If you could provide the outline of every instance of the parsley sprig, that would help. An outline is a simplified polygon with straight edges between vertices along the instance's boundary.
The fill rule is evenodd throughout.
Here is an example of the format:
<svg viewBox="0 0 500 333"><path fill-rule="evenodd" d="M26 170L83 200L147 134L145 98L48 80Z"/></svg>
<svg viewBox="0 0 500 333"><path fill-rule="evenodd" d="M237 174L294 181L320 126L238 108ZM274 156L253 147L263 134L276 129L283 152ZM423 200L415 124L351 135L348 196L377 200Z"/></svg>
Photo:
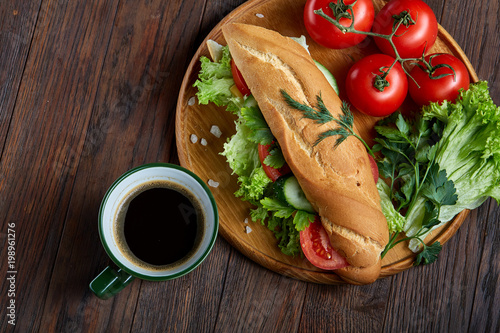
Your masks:
<svg viewBox="0 0 500 333"><path fill-rule="evenodd" d="M314 143L314 147L330 136L338 136L334 145L334 149L343 142L350 136L354 136L362 142L371 156L374 157L372 150L364 140L354 131L353 126L354 118L349 105L349 104L343 100L341 110L342 112L337 119L332 115L325 105L320 94L316 96L317 104L315 108L305 104L303 104L293 99L285 90L281 90L282 95L289 106L301 112L305 118L310 119L320 125L332 122L336 123L337 127L325 131L319 134L317 139Z"/></svg>
<svg viewBox="0 0 500 333"><path fill-rule="evenodd" d="M436 160L436 152L437 148L435 138L440 136L442 129L434 123L419 116L412 120L406 120L401 114L397 113L382 121L375 128L379 136L374 140L378 143L373 147L373 151L380 151L384 157L378 164L381 176L390 180L390 198L398 212L406 214L405 226L401 226L400 230L394 230L390 237L389 242L382 253L382 257L398 243L411 240L419 242L424 247L418 255L414 265L427 264L435 261L442 245L437 241L431 245L426 245L423 240L429 231L440 223L439 216L442 207L446 205L454 205L458 199L454 182L448 178L446 171L440 168ZM404 229L406 237L402 238L398 237ZM416 226L409 227L419 220Z"/></svg>

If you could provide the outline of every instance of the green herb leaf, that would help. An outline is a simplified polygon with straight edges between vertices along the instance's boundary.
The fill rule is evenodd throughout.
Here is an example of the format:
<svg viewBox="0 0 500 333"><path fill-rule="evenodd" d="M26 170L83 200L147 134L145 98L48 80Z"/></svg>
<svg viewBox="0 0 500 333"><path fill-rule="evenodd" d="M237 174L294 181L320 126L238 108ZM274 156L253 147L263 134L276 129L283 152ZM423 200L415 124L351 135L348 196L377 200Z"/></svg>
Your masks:
<svg viewBox="0 0 500 333"><path fill-rule="evenodd" d="M370 148L362 138L354 132L353 125L354 119L348 103L343 101L341 109L343 113L339 115L339 119L335 118L329 111L325 105L320 95L316 96L317 102L316 109L306 104L303 104L296 101L285 91L281 90L282 95L289 106L299 111L301 111L305 118L313 120L318 124L322 125L332 121L335 122L338 127L325 131L319 134L317 139L314 144L315 146L325 139L331 136L339 136L336 141L334 148L340 144L351 135L354 136L362 142L372 156L374 156L372 151Z"/></svg>
<svg viewBox="0 0 500 333"><path fill-rule="evenodd" d="M402 136L407 137L409 133L411 127L407 121L406 121L402 115L403 114L398 113L398 117L395 123L397 128Z"/></svg>
<svg viewBox="0 0 500 333"><path fill-rule="evenodd" d="M317 101L318 103L317 110L305 104L300 103L296 101L285 91L281 90L282 95L289 106L293 108L302 112L305 118L313 120L319 124L323 124L331 121L335 119L327 109L322 100L321 96L317 96Z"/></svg>
<svg viewBox="0 0 500 333"><path fill-rule="evenodd" d="M439 170L439 165L435 162L430 168L429 175L427 179L426 185L422 190L422 195L430 200L440 207L440 206L445 205L453 205L457 202L458 196L457 196L453 181L448 179L447 175L445 170Z"/></svg>
<svg viewBox="0 0 500 333"><path fill-rule="evenodd" d="M442 248L441 244L437 241L436 242L429 246L424 244L424 248L417 256L414 265L427 264L433 263L437 258L439 253L440 252Z"/></svg>
<svg viewBox="0 0 500 333"><path fill-rule="evenodd" d="M260 201L261 205L269 211L273 211L275 216L279 217L286 218L290 217L295 211L295 210L297 210L290 206L286 203L279 200L275 198L266 197Z"/></svg>
<svg viewBox="0 0 500 333"><path fill-rule="evenodd" d="M274 229L269 228L274 232L275 237L278 239L278 246L282 252L286 255L294 257L297 256L302 255L302 251L300 245L300 235L293 222L293 218L291 217L284 219L274 216L270 218L271 226L275 225Z"/></svg>
<svg viewBox="0 0 500 333"><path fill-rule="evenodd" d="M271 167L278 169L282 167L283 167L286 162L283 155L282 151L279 146L275 143L274 142L274 146L270 148L269 153L269 154L264 160L264 164Z"/></svg>
<svg viewBox="0 0 500 333"><path fill-rule="evenodd" d="M378 133L386 138L391 140L394 141L402 141L402 136L400 131L396 128L388 126L377 126L375 127Z"/></svg>
<svg viewBox="0 0 500 333"><path fill-rule="evenodd" d="M265 145L269 144L275 139L261 112L258 107L247 107L241 109L241 116L245 121L245 125L252 131L249 135L248 139L253 142L258 143Z"/></svg>
<svg viewBox="0 0 500 333"><path fill-rule="evenodd" d="M305 211L297 210L296 214L295 214L293 222L295 226L295 227L298 231L302 231L309 226L309 224L313 222L315 218L315 214L309 213Z"/></svg>
<svg viewBox="0 0 500 333"><path fill-rule="evenodd" d="M439 207L434 202L430 201L426 201L424 205L425 209L424 217L422 223L422 228L420 229L430 229L434 226L438 224L439 224L438 215L439 217ZM420 234L420 232L416 234Z"/></svg>
<svg viewBox="0 0 500 333"><path fill-rule="evenodd" d="M339 135L337 136L339 136L336 141L334 145L335 148L351 135L346 129L341 127L336 129L328 130L319 134L318 139L315 141L314 146L318 145L321 141L331 136Z"/></svg>
<svg viewBox="0 0 500 333"><path fill-rule="evenodd" d="M250 216L252 221L255 222L259 221L264 225L266 220L269 216L269 211L265 208L261 206L257 206L257 208L251 209L250 212Z"/></svg>

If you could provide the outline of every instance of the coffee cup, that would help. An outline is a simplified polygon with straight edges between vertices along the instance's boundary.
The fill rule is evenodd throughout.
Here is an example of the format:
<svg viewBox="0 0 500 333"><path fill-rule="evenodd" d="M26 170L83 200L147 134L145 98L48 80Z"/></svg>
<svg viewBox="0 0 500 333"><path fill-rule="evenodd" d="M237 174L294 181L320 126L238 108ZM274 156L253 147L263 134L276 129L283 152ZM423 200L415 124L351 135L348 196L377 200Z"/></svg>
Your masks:
<svg viewBox="0 0 500 333"><path fill-rule="evenodd" d="M218 211L214 198L206 184L196 175L190 171L177 165L164 163L153 163L140 166L130 170L117 179L106 192L100 207L98 219L99 236L105 250L117 267L107 266L90 284L90 288L99 298L106 299L112 297L124 288L135 278L156 281L163 281L178 278L192 271L207 257L215 242L218 231Z"/></svg>

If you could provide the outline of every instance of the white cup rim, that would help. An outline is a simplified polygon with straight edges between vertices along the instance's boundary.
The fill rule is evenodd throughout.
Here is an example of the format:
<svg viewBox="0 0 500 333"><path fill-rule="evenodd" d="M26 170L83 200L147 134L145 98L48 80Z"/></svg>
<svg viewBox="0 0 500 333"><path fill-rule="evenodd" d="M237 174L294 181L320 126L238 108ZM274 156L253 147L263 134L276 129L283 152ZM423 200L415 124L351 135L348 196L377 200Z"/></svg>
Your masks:
<svg viewBox="0 0 500 333"><path fill-rule="evenodd" d="M134 168L126 172L113 182L104 196L100 206L98 224L101 241L105 250L114 263L128 273L141 279L157 281L174 279L182 276L192 271L203 262L213 248L218 233L219 219L217 206L214 198L208 186L194 173L178 165L166 163L149 163ZM131 182L132 177L140 173L146 173L156 175L159 177L166 177L167 170L170 174L182 175L196 193L202 203L205 211L207 229L203 237L201 246L191 258L174 269L156 270L149 270L135 264L123 255L116 244L116 240L113 234L113 220L110 216L123 198L122 194L117 192L128 191L132 188L140 186L141 182L152 181L148 178L139 178L135 183ZM169 178L170 181L181 181L176 178Z"/></svg>

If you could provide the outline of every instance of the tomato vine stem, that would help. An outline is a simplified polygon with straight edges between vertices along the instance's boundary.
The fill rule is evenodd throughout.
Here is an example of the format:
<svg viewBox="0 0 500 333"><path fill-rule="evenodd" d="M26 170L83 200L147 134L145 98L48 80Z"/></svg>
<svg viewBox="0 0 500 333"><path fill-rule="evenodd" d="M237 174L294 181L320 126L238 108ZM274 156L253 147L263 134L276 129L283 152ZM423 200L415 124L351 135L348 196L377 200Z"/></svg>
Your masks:
<svg viewBox="0 0 500 333"><path fill-rule="evenodd" d="M394 22L391 34L381 34L370 31L360 31L354 28L355 18L353 8L357 0L347 6L343 0L338 0L338 3L330 2L329 7L332 11L335 18L328 15L321 8L313 12L337 27L343 34L349 33L358 34L384 39L389 42L394 52L395 58L394 63L385 70L380 69L380 74L376 76L374 83L374 87L381 92L390 85L386 78L393 66L399 62L405 74L419 87L420 87L416 81L409 73L403 64L407 62L412 62L423 69L428 74L431 79L438 79L448 75L455 75L455 71L450 65L444 64L433 66L431 65L432 55L427 62L425 56L425 48L421 58L403 58L401 57L393 40L394 36L398 37L405 34L395 35L401 25L404 25L407 29L412 25L416 24L416 19L413 19L409 11L405 10L394 16L393 14ZM448 73L437 76L433 76L435 70L444 67L450 68L454 74ZM339 23L341 18L351 19L350 26L345 26Z"/></svg>

